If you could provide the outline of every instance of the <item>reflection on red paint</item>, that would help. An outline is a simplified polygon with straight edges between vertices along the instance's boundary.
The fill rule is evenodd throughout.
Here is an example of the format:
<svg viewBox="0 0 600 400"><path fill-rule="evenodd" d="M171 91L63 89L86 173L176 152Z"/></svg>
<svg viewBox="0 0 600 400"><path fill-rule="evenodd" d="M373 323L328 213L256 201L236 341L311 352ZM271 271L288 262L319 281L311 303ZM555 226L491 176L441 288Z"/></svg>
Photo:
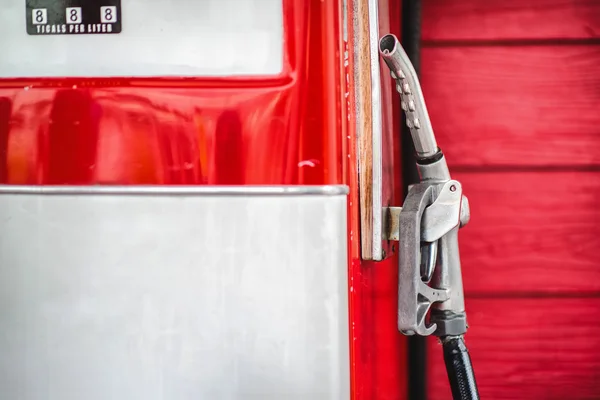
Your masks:
<svg viewBox="0 0 600 400"><path fill-rule="evenodd" d="M343 184L341 96L342 62L340 58L340 20L336 2L284 0L285 47L284 68L279 76L255 77L179 79L74 79L0 79L0 98L9 99L13 105L7 115L0 114L0 127L5 126L6 168L0 179L0 183L18 184Z"/></svg>
<svg viewBox="0 0 600 400"><path fill-rule="evenodd" d="M7 162L8 144L9 122L11 113L12 103L10 99L5 97L0 97L0 182L5 182L7 178Z"/></svg>
<svg viewBox="0 0 600 400"><path fill-rule="evenodd" d="M38 141L45 150L37 154L46 160L44 178L45 182L51 184L84 184L91 181L95 174L98 145L100 111L98 105L87 90L78 90L69 89L56 91L49 114L48 128L45 137L39 137Z"/></svg>
<svg viewBox="0 0 600 400"><path fill-rule="evenodd" d="M216 143L214 152L215 158L215 171L217 172L216 181L219 184L234 185L244 185L244 141L242 133L242 125L241 120L237 112L233 110L229 110L222 113L217 121L216 132Z"/></svg>

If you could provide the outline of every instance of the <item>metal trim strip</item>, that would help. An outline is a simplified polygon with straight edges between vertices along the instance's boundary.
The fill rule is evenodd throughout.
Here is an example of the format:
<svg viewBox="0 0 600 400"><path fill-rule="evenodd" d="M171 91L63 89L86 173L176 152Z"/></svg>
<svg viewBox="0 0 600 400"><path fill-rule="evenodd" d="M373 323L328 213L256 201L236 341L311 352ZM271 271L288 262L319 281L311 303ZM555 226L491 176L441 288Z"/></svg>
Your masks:
<svg viewBox="0 0 600 400"><path fill-rule="evenodd" d="M44 186L22 185L0 185L0 194L37 195L131 195L140 196L149 195L172 196L310 196L333 196L346 195L350 192L347 185L294 186L186 186L118 186L114 185L98 186Z"/></svg>
<svg viewBox="0 0 600 400"><path fill-rule="evenodd" d="M373 221L372 230L372 237L362 239L365 240L372 240L372 260L383 260L382 233L383 215L382 211L383 187L382 176L383 160L382 149L383 135L381 79L380 75L379 48L379 29L378 0L368 0L368 7L369 36L370 54L371 80L371 92L372 100L371 104L372 122L372 214Z"/></svg>

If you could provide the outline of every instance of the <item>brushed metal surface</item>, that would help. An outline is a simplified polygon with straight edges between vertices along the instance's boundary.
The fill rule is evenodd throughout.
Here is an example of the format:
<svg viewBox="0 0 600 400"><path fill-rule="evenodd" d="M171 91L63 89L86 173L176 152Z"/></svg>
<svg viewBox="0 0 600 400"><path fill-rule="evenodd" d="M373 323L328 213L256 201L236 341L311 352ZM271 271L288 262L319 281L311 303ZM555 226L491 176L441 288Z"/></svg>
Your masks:
<svg viewBox="0 0 600 400"><path fill-rule="evenodd" d="M346 195L263 196L147 195L40 194L32 193L0 193L0 368L0 391L2 398L24 400L85 400L290 399L348 399L350 393L347 260Z"/></svg>

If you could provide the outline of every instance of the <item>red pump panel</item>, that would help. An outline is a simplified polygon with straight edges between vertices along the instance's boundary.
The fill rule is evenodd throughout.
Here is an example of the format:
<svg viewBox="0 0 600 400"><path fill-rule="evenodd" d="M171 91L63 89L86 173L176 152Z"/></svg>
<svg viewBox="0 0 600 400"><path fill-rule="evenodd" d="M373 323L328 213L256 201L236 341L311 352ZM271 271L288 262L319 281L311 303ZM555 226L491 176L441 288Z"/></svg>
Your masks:
<svg viewBox="0 0 600 400"><path fill-rule="evenodd" d="M341 22L338 2L284 0L284 60L282 73L276 76L255 76L207 78L20 78L0 79L0 184L126 184L338 184L344 182L341 142L343 128L341 104L342 100Z"/></svg>
<svg viewBox="0 0 600 400"><path fill-rule="evenodd" d="M349 154L348 163L350 191L349 224L350 250L351 263L350 268L351 329L353 394L353 400L398 400L407 398L407 367L406 340L397 329L398 267L398 258L397 247L393 248L391 254L381 262L367 261L361 260L360 249L360 218L357 161L357 142L355 106L353 73L354 63L353 53L354 39L352 27L352 18L356 18L353 2L349 0L349 26L348 49L350 54L348 58L348 74L350 91L349 118ZM379 32L381 36L390 32L400 37L401 0L379 0ZM400 135L396 134L393 137L393 164L388 178L393 178L394 182L393 205L400 205L402 201ZM391 114L393 132L398 132L400 123L400 102L393 86L393 81L386 69L382 69L387 73L381 76L381 85L388 85L392 103L383 104L384 112Z"/></svg>
<svg viewBox="0 0 600 400"><path fill-rule="evenodd" d="M351 190L349 198L349 251L352 394L354 400L403 399L405 390L404 340L396 329L397 285L397 254L380 263L360 261L355 118L353 112L351 7L349 3L347 48L342 47L342 0L283 0L284 24L284 69L278 76L244 76L229 78L174 78L0 78L0 183L19 185L99 185L103 184L216 185L290 184L295 185L348 184ZM399 19L400 0L381 1L381 9ZM344 50L349 51L348 64L344 70ZM397 29L400 22L393 17L389 25ZM394 151L399 161L399 144L394 142Z"/></svg>

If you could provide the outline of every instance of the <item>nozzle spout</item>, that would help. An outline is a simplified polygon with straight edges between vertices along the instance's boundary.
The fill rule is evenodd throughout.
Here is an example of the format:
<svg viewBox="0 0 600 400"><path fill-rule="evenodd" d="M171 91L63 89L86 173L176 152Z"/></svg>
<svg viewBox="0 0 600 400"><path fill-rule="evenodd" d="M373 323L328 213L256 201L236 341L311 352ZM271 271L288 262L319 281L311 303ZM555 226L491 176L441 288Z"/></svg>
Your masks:
<svg viewBox="0 0 600 400"><path fill-rule="evenodd" d="M416 152L417 159L421 160L430 158L436 155L439 151L431 124L418 78L413 66L404 50L396 37L392 33L381 37L379 44L379 51L381 56L388 67L391 71L392 78L396 81L396 88L401 97L401 104L402 108L406 114L406 123L411 133Z"/></svg>

